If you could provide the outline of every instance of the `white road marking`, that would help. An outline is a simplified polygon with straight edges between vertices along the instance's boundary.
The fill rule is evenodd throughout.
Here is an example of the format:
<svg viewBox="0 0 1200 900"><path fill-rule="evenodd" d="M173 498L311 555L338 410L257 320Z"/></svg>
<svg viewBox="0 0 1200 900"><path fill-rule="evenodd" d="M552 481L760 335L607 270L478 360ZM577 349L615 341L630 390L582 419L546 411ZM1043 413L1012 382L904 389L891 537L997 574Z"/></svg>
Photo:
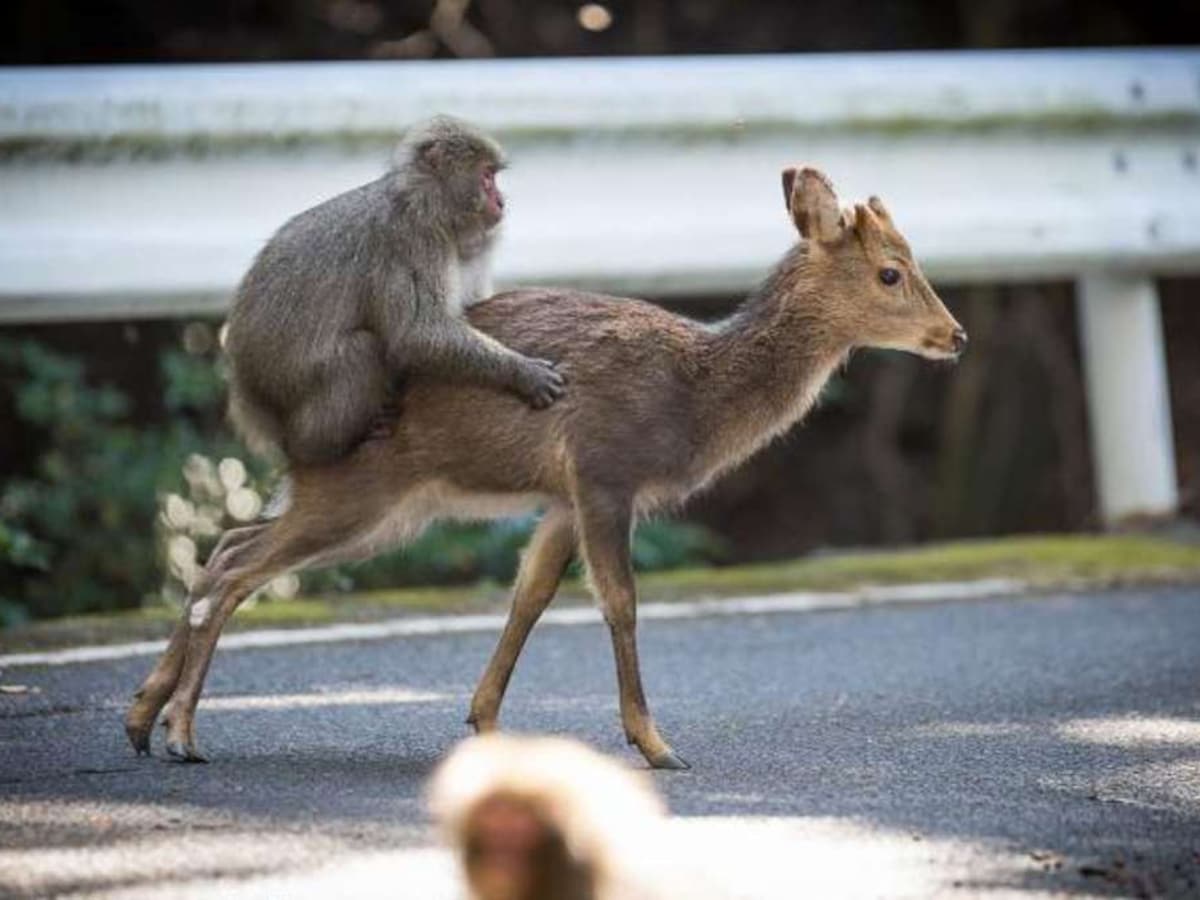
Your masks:
<svg viewBox="0 0 1200 900"><path fill-rule="evenodd" d="M313 708L344 705L382 705L424 703L440 701L449 698L447 694L399 688L383 688L339 691L322 691L299 694L269 695L236 695L201 698L200 707L205 710L236 711L267 709Z"/></svg>
<svg viewBox="0 0 1200 900"><path fill-rule="evenodd" d="M1012 579L994 578L971 581L869 587L847 592L799 592L735 598L713 598L690 601L646 603L637 608L640 621L671 620L836 610L876 604L923 604L991 597L1026 591L1026 583ZM505 614L473 614L408 617L379 622L344 624L308 628L255 630L223 636L219 646L224 650L264 648L409 637L498 631L504 626ZM166 648L166 640L99 646L86 646L57 650L0 655L0 669L21 666L52 666L107 661L155 655ZM540 625L559 626L598 625L604 620L593 607L572 607L548 612L540 619Z"/></svg>

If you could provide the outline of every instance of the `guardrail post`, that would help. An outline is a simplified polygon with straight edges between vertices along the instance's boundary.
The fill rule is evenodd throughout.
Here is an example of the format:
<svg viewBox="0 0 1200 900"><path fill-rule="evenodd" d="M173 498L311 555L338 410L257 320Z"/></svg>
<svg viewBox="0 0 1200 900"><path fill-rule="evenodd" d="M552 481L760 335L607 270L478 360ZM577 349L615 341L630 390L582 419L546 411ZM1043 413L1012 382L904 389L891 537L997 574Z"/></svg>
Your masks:
<svg viewBox="0 0 1200 900"><path fill-rule="evenodd" d="M1141 274L1088 273L1079 278L1077 307L1080 325L1096 483L1103 520L1109 527L1135 515L1165 516L1173 514L1179 505L1166 365L1159 302L1153 277Z"/></svg>

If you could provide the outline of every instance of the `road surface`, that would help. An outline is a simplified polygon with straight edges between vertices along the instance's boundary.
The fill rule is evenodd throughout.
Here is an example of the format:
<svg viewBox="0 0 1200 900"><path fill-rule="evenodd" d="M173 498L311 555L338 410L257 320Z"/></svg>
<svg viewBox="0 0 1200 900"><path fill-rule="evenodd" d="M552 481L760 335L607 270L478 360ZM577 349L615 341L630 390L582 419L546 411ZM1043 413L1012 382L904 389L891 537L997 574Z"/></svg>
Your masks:
<svg viewBox="0 0 1200 900"><path fill-rule="evenodd" d="M694 770L654 775L677 820L676 869L717 870L746 897L890 897L1090 895L1200 896L1200 593L1192 586L792 613L644 621L640 628L644 680L661 729ZM135 759L119 724L125 700L152 663L148 655L91 663L9 667L0 682L27 687L26 693L0 695L0 895L38 896L78 890L92 896L326 896L334 888L353 896L449 897L450 862L434 846L422 805L422 787L436 761L463 735L467 699L495 641L495 632L453 632L218 652L198 719L200 746L214 758L209 766L168 764L156 735L155 758ZM502 721L509 729L569 734L640 766L620 737L611 653L604 628L584 624L535 630L509 692Z"/></svg>

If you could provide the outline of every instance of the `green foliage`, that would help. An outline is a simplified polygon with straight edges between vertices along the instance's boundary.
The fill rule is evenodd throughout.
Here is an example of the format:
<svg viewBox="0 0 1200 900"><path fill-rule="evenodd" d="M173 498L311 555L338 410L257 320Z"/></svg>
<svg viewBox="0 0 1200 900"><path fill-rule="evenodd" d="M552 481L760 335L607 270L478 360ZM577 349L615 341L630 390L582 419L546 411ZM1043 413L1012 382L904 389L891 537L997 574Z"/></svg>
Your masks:
<svg viewBox="0 0 1200 900"><path fill-rule="evenodd" d="M158 566L152 537L158 487L178 479L178 459L208 443L189 416L174 416L164 427L137 427L130 419L130 399L114 387L89 385L81 363L32 342L0 341L0 374L11 387L25 437L42 447L31 472L10 480L0 493L0 515L7 537L0 541L0 587L7 602L19 605L34 617L137 606L156 583ZM168 393L197 373L200 362L189 368L179 364L178 353L168 353L163 363ZM182 389L174 412L188 412L190 394Z"/></svg>
<svg viewBox="0 0 1200 900"><path fill-rule="evenodd" d="M402 550L353 566L346 566L305 577L308 590L358 591L402 586L458 584L483 579L506 584L515 576L522 548L527 544L537 521L535 516L485 523L438 522ZM635 568L640 571L655 571L686 566L703 566L723 559L725 549L711 532L697 525L664 521L650 521L640 525L634 535L632 555Z"/></svg>
<svg viewBox="0 0 1200 900"><path fill-rule="evenodd" d="M182 331L184 349L170 348L161 353L160 370L165 422L135 422L129 397L113 386L90 384L82 362L28 341L0 340L0 382L12 393L24 440L40 449L30 469L11 478L0 490L0 625L36 618L139 606L146 601L181 601L223 528L254 518L269 495L267 473L225 432L222 413L224 389L209 325L194 322ZM490 524L437 523L409 547L362 564L304 575L308 590L345 591L401 586L511 580L535 522L533 517ZM653 521L637 530L633 554L638 569L654 570L716 561L721 549L709 533L696 526ZM266 595L293 596L300 585L294 576L285 576L271 583Z"/></svg>

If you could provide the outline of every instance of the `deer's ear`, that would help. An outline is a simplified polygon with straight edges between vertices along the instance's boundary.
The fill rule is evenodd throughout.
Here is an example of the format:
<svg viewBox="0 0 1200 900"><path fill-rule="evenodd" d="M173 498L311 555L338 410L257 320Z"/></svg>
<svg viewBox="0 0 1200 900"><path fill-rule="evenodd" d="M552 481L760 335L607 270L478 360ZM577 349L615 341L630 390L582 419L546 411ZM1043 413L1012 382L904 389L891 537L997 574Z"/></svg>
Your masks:
<svg viewBox="0 0 1200 900"><path fill-rule="evenodd" d="M804 238L821 242L832 242L842 235L843 225L838 200L831 183L825 175L815 168L804 167L799 169L784 170L784 183L788 198L788 207L798 231Z"/></svg>
<svg viewBox="0 0 1200 900"><path fill-rule="evenodd" d="M785 205L789 212L791 211L793 187L798 173L798 168L793 166L788 166L782 172L782 183Z"/></svg>

